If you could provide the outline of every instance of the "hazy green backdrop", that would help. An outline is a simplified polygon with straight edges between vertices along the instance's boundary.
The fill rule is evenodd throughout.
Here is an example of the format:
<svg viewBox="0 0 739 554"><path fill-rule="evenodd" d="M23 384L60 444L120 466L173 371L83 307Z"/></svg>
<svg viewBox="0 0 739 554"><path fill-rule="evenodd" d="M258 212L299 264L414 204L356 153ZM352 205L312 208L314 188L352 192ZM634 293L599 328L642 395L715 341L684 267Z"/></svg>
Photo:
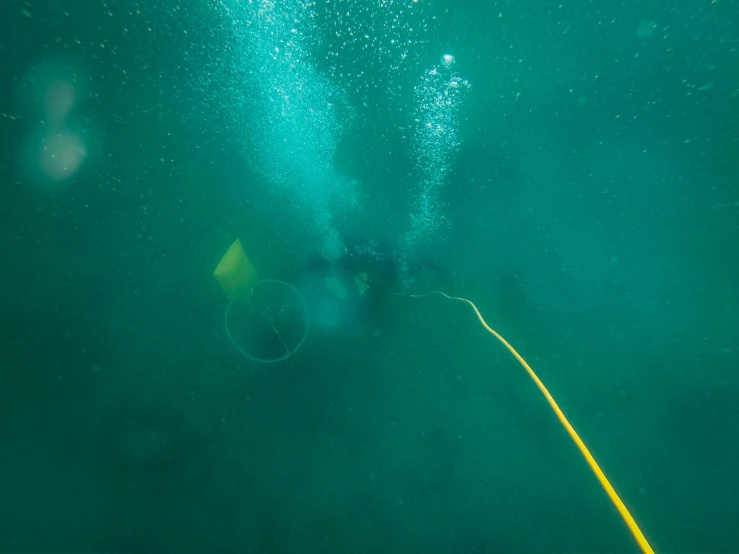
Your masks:
<svg viewBox="0 0 739 554"><path fill-rule="evenodd" d="M463 305L437 299L398 299L387 307L382 333L307 342L296 357L275 367L255 367L233 350L221 329L225 299L210 274L232 239L240 236L263 277L288 276L319 243L306 222L252 170L247 137L235 131L226 106L210 112L201 96L221 84L209 72L226 46L214 2L50 1L2 3L0 19L0 552L633 552L636 543L527 375ZM739 434L739 283L739 3L733 0L582 3L423 0L429 29L413 63L393 82L408 105L389 102L381 66L367 68L377 87L354 90L350 75L343 82L356 116L339 147L336 166L361 182L365 205L360 217L338 221L342 232L395 238L406 229L415 176L407 133L412 88L418 76L448 50L456 55L458 72L472 84L460 111L462 144L441 197L449 225L446 237L423 248L455 273L455 292L473 299L486 317L532 364L591 449L656 549L663 552L736 552L739 548L736 463ZM88 159L72 181L53 195L30 187L22 166L22 142L36 123L23 112L22 80L34 64L57 58L80 67L86 82L74 116L84 125Z"/></svg>

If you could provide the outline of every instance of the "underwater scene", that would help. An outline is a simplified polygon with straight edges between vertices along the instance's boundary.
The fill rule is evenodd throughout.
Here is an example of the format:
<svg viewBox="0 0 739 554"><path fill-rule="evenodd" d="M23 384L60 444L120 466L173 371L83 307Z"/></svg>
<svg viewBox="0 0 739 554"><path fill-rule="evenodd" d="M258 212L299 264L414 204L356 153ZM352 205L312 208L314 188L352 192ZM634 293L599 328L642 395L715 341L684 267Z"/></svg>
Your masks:
<svg viewBox="0 0 739 554"><path fill-rule="evenodd" d="M739 552L739 158L739 0L586 3L424 0L7 0L0 5L0 547L2 553L532 553Z"/></svg>

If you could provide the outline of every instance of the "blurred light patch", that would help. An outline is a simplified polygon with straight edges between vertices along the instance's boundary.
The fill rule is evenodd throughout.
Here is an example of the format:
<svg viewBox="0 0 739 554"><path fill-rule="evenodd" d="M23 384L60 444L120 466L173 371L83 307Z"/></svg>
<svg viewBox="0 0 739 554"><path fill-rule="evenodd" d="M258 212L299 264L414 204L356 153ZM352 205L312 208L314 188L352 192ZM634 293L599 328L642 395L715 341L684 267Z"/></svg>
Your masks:
<svg viewBox="0 0 739 554"><path fill-rule="evenodd" d="M80 169L87 156L87 150L80 134L67 128L57 128L53 130L46 129L33 133L27 138L21 153L20 163L31 184L38 190L52 192L61 190Z"/></svg>
<svg viewBox="0 0 739 554"><path fill-rule="evenodd" d="M76 89L74 83L69 81L61 80L49 83L45 91L45 97L43 102L43 106L50 119L54 121L64 121L70 113L75 103L76 97Z"/></svg>
<svg viewBox="0 0 739 554"><path fill-rule="evenodd" d="M45 176L54 181L65 181L75 174L79 169L86 154L86 151L79 136L67 130L48 134L42 138L39 155L39 164L41 171Z"/></svg>
<svg viewBox="0 0 739 554"><path fill-rule="evenodd" d="M89 155L89 136L74 125L75 112L86 95L86 84L89 78L81 65L74 60L58 56L44 58L29 68L18 87L18 100L27 126L19 154L19 164L31 187L42 192L57 192L63 189L81 169Z"/></svg>
<svg viewBox="0 0 739 554"><path fill-rule="evenodd" d="M56 56L43 59L32 66L27 72L21 81L18 90L18 96L26 118L33 120L45 120L51 123L61 124L69 116L79 100L85 95L88 78L87 73L78 62L70 58Z"/></svg>

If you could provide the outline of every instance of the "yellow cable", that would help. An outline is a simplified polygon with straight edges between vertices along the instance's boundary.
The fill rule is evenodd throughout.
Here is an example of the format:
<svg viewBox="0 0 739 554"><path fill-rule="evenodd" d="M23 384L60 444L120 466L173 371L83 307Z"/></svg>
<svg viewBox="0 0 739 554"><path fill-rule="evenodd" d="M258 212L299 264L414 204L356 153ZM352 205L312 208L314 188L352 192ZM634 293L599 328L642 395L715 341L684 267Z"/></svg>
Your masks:
<svg viewBox="0 0 739 554"><path fill-rule="evenodd" d="M409 296L419 298L434 294L438 294L448 299L461 301L472 307L483 327L504 345L525 369L546 399L559 420L579 450L629 529L644 554L653 554L653 550L628 510L582 440L567 419L547 389L528 364L507 341L486 323L475 304L467 299L459 297L452 297L440 291L435 291L424 294Z"/></svg>

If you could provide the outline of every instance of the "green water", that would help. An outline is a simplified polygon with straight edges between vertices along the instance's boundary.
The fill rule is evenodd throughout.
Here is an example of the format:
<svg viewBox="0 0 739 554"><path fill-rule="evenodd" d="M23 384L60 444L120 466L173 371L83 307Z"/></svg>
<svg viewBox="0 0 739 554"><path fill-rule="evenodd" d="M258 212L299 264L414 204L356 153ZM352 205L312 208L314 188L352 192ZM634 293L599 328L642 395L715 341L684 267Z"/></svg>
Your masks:
<svg viewBox="0 0 739 554"><path fill-rule="evenodd" d="M221 82L202 82L229 47L214 2L4 2L0 8L0 519L0 552L526 552L635 552L637 546L597 482L531 381L506 351L480 327L469 308L440 299L395 299L384 308L381 331L307 342L295 357L280 365L257 367L235 353L222 329L225 298L210 275L221 255L238 235L265 279L290 276L320 242L303 215L268 188L250 160L248 140L211 93ZM411 63L391 78L360 49L347 48L336 73L361 65L374 86L354 87L350 74L339 79L356 114L338 145L335 166L362 184L364 206L360 214L336 218L341 232L395 238L406 230L416 176L407 136L411 90L420 73L453 50L459 73L472 84L460 109L460 143L439 198L447 230L422 248L454 273L455 292L475 301L486 318L531 363L598 460L656 550L663 552L735 552L739 549L737 481L739 315L739 5L736 1L605 4L450 2L425 2L428 26ZM24 145L40 120L23 109L28 70L51 59L76 66L80 87L74 113L88 155L76 175L52 193L31 183ZM332 20L322 6L318 32ZM319 48L315 64L330 71Z"/></svg>

